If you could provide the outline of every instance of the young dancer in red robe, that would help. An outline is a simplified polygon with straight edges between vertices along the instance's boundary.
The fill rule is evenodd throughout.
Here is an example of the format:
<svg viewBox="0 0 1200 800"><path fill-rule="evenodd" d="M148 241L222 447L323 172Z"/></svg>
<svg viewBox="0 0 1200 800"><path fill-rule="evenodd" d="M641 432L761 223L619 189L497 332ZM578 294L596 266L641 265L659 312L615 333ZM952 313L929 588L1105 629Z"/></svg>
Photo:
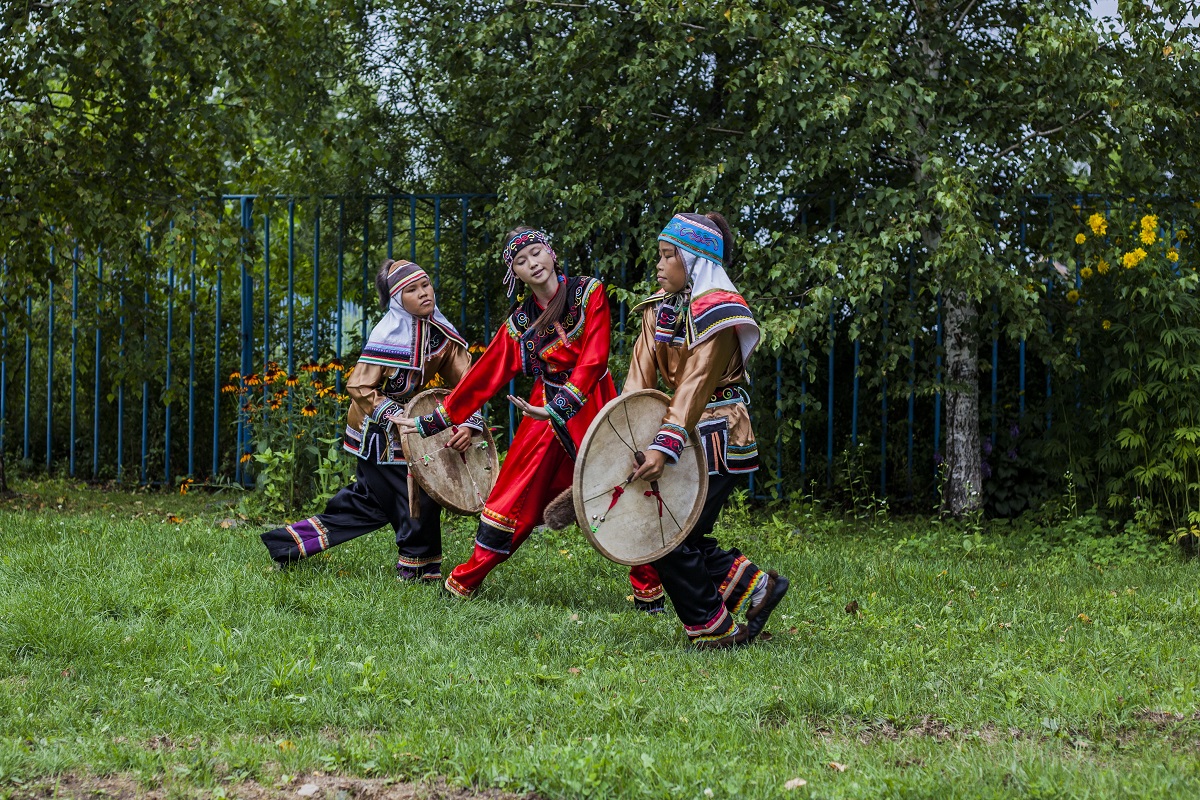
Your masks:
<svg viewBox="0 0 1200 800"><path fill-rule="evenodd" d="M511 290L519 279L529 294L517 303L490 345L455 389L434 412L418 419L399 419L400 430L416 429L424 437L463 423L517 374L535 378L529 400L508 396L523 414L494 487L483 510L471 559L455 568L444 583L449 592L465 599L472 596L495 567L507 559L541 522L547 504L571 485L577 449L596 412L617 394L608 367L610 344L610 310L603 284L589 277L565 277L545 233L523 226L508 235L502 256L508 270L504 282Z"/></svg>

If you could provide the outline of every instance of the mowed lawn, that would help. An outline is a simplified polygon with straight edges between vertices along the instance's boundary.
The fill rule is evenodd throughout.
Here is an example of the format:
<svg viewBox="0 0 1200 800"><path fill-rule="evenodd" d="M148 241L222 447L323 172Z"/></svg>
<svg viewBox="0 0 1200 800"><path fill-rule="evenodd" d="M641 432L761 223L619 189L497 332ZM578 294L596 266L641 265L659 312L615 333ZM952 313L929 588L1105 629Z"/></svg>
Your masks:
<svg viewBox="0 0 1200 800"><path fill-rule="evenodd" d="M806 512L734 509L719 528L722 538L792 578L792 590L769 626L770 640L737 652L691 653L672 613L652 619L632 612L625 572L594 553L580 534L535 534L470 603L394 581L391 531L366 537L283 573L273 570L253 524L221 526L232 513L214 496L105 493L50 482L21 485L22 498L0 502L0 795L21 795L53 776L122 774L177 795L238 796L239 786L279 784L313 772L423 780L557 797L717 798L1046 797L1200 797L1200 568L1162 547L1132 565L1098 566L1071 548L1038 551L997 538L998 546L964 551L960 535L931 521L855 521ZM474 525L460 517L446 531L446 568L467 557Z"/></svg>

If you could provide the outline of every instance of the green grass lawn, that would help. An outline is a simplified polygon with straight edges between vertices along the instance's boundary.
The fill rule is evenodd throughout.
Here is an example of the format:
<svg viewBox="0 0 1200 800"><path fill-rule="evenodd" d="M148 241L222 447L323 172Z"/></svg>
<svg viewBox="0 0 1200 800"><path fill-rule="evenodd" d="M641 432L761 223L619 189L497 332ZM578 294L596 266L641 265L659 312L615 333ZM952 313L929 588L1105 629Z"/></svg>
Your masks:
<svg viewBox="0 0 1200 800"><path fill-rule="evenodd" d="M444 778L452 783L558 797L732 798L1031 797L1200 797L1198 567L1159 547L1133 564L1096 565L1077 549L1040 546L1030 534L966 552L957 533L928 521L844 522L818 514L733 510L718 530L758 562L790 575L793 589L770 623L771 640L737 652L691 653L673 613L650 619L632 612L624 570L594 554L580 534L538 534L490 578L479 598L468 603L394 581L391 531L366 537L283 573L274 571L253 525L219 526L231 514L210 496L108 494L51 482L21 485L22 499L0 502L0 795L19 795L50 775L123 773L176 792L235 797L242 782L279 783L312 771L413 780ZM446 534L447 569L467 556L475 526L457 519Z"/></svg>

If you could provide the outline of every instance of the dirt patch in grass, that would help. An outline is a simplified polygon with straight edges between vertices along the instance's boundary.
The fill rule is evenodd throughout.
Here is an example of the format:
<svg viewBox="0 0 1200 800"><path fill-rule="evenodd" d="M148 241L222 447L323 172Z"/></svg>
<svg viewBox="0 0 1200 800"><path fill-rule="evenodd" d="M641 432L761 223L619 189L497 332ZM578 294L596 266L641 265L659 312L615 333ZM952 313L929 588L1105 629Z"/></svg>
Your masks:
<svg viewBox="0 0 1200 800"><path fill-rule="evenodd" d="M381 778L365 778L325 775L297 776L286 783L265 785L252 780L222 786L223 796L243 800L538 800L537 794L517 795L493 790L477 790L451 786L442 782L430 783L410 783ZM177 782L148 785L129 775L95 776L71 773L14 787L10 796L24 800L50 800L54 798L77 800L165 800L169 797L209 798L220 795L211 787L191 786Z"/></svg>

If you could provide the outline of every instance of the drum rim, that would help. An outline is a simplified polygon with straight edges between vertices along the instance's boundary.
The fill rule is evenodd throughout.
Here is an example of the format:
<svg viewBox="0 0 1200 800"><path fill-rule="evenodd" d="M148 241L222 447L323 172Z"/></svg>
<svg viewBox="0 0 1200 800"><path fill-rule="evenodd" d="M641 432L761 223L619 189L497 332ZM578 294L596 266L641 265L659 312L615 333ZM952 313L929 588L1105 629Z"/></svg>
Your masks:
<svg viewBox="0 0 1200 800"><path fill-rule="evenodd" d="M442 507L450 511L467 516L479 514L486 504L486 499L467 510L451 501L425 478L422 474L422 468L418 466L421 460L412 460L408 454L415 451L409 444L422 438L418 432L401 434L401 445L408 465L408 469L422 490L432 498ZM442 387L436 387L420 391L404 404L404 415L410 418L414 415L410 412L418 402L429 396L441 399L449 396L452 392ZM497 477L499 469L498 449L489 427L485 423L482 435L489 445L492 464L492 475ZM495 480L493 476L493 488Z"/></svg>
<svg viewBox="0 0 1200 800"><path fill-rule="evenodd" d="M646 556L636 559L618 558L599 542L587 521L587 516L582 495L582 478L585 461L582 455L587 453L592 439L601 426L597 423L617 405L622 405L635 397L652 396L662 400L669 408L670 398L666 393L656 389L641 389L627 394L619 395L604 405L597 413L581 442L579 449L580 457L576 460L573 477L573 496L577 521L593 548L610 561L627 566L636 566L653 562L673 551L685 540L697 523L702 513L709 483L708 466L702 448L694 441L685 446L681 460L689 453L699 462L700 478L697 497L702 500L694 506L678 534L666 545Z"/></svg>

